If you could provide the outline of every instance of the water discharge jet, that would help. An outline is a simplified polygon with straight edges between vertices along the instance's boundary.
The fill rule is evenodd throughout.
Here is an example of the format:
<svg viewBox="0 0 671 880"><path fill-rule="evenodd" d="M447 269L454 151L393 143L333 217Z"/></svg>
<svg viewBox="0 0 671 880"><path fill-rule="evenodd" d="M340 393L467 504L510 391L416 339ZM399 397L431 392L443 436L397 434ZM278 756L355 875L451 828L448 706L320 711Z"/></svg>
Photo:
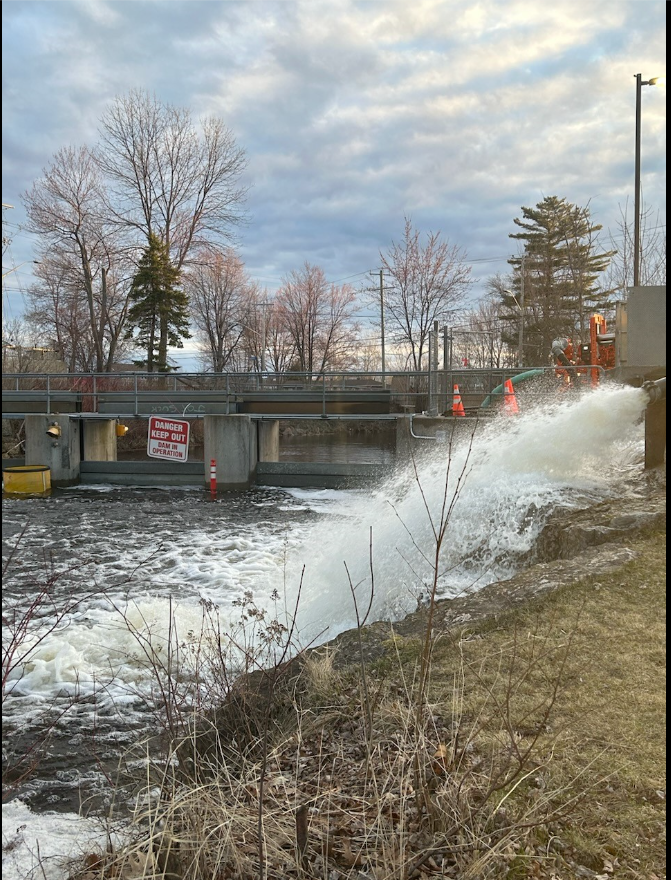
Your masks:
<svg viewBox="0 0 671 880"><path fill-rule="evenodd" d="M301 619L306 637L313 638L326 629L328 639L354 625L345 565L362 593L370 588L369 555L369 529L372 533L375 592L372 619L396 620L415 609L425 596L435 573L433 549L440 520L449 511L449 527L439 561L438 579L439 597L455 597L513 575L523 563L551 512L587 506L617 490L631 462L619 456L630 455L649 396L640 389L610 385L588 390L570 399L564 395L510 419L496 418L467 438L462 432L453 443L433 443L416 453L410 465L396 468L388 481L371 494L355 494L309 532L288 556L288 569L305 569Z"/></svg>
<svg viewBox="0 0 671 880"><path fill-rule="evenodd" d="M302 642L327 641L356 623L347 573L357 591L358 607L366 607L370 582L370 530L373 534L374 619L399 620L422 603L436 573L440 597L463 596L523 569L550 514L586 508L640 486L644 413L651 397L641 388L604 386L575 396L562 395L513 419L492 418L471 438L467 432L425 445L406 466L396 466L376 491L282 491L258 487L242 493L221 493L214 503L205 490L120 489L103 486L57 491L48 501L4 501L3 533L9 554L23 523L28 526L16 568L9 567L3 585L4 610L28 608L48 557L54 604L95 591L63 621L63 626L48 634L49 608L34 623L29 637L35 649L9 686L13 689L3 707L8 731L33 731L38 708L52 705L57 709L76 689L83 699L54 746L54 758L36 787L48 796L79 803L82 774L93 773L89 757L72 746L92 729L115 757L124 742L135 741L152 719L154 689L148 654L165 657L169 647L179 664L179 686L195 676L189 666L207 639L216 640L216 629L203 629L205 607L225 635L240 617L239 596L250 592L257 606L272 619L291 609L305 567L298 623ZM435 571L435 534L449 510L449 524Z"/></svg>

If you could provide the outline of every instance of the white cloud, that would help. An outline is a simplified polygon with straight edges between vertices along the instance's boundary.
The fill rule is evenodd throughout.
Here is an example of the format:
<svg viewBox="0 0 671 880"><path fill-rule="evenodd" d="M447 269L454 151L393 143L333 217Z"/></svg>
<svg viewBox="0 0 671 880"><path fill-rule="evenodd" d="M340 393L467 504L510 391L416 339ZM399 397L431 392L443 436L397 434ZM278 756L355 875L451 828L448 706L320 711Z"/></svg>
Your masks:
<svg viewBox="0 0 671 880"><path fill-rule="evenodd" d="M113 97L138 86L200 115L220 114L248 155L252 223L242 233L242 252L252 273L271 286L304 261L320 262L331 278L373 269L382 250L401 234L406 212L421 229L441 230L475 259L510 253L514 217L550 193L590 207L599 223L616 225L624 200L633 198L634 73L647 77L665 74L665 9L660 2L562 0L551 5L529 0L426 0L258 2L169 2L95 3L66 1L3 4L3 199L20 207L20 196L61 145L94 141L101 112ZM665 211L665 97L646 87L643 111L643 185L656 210ZM479 275L506 269L505 264L478 267Z"/></svg>

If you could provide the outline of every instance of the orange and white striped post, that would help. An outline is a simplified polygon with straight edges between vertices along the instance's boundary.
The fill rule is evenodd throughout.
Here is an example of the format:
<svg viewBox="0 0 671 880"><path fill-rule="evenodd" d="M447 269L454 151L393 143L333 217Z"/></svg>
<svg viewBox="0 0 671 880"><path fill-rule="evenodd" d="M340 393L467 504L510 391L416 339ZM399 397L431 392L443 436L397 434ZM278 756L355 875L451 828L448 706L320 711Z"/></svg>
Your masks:
<svg viewBox="0 0 671 880"><path fill-rule="evenodd" d="M216 468L216 460L211 458L210 465L210 492L213 500L216 496L217 487Z"/></svg>

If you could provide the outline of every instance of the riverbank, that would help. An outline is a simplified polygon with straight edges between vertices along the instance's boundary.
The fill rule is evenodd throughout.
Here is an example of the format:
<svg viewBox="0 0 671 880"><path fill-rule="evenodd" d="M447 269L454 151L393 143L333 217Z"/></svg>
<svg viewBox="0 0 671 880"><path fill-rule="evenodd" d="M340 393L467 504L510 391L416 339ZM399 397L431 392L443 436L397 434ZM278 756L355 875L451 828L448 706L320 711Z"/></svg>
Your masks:
<svg viewBox="0 0 671 880"><path fill-rule="evenodd" d="M181 750L181 772L160 777L163 797L141 812L134 845L117 854L93 855L71 875L87 877L149 876L245 878L416 878L436 876L482 878L615 878L659 880L665 876L665 478L652 473L644 495L614 499L548 523L530 566L515 578L434 606L431 640L427 641L427 608L393 625L377 624L347 633L296 663L250 678L188 744L193 765Z"/></svg>

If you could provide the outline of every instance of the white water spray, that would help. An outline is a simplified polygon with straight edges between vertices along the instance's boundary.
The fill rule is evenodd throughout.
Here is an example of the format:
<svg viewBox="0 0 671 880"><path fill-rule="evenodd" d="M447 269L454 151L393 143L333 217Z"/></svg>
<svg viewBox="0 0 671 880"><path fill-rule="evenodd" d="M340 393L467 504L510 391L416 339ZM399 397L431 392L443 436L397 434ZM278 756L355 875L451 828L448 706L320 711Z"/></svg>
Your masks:
<svg viewBox="0 0 671 880"><path fill-rule="evenodd" d="M350 584L356 587L358 609L365 610L373 587L372 619L398 619L416 608L430 590L436 570L436 536L447 519L447 526L437 565L438 597L455 597L512 576L532 548L550 513L560 507L582 507L617 490L632 464L632 450L636 449L639 468L642 452L641 415L649 399L639 388L606 386L585 392L579 397L564 396L515 416L499 416L467 438L452 444L426 441L431 447L413 463L397 469L387 483L369 495L355 495L344 509L316 526L290 558L289 570L304 571L299 621L303 638L325 640L357 624Z"/></svg>
<svg viewBox="0 0 671 880"><path fill-rule="evenodd" d="M427 440L415 461L398 466L383 485L374 491L322 492L304 490L293 493L303 503L290 506L280 495L272 502L278 510L314 508L320 519L306 523L299 513L284 532L263 515L254 523L217 519L217 506L196 524L158 534L150 528L127 539L140 515L130 510L114 544L109 530L104 536L105 556L95 573L107 589L49 633L49 620L38 621L31 636L39 644L26 663L10 677L10 686L28 713L36 695L47 701L77 688L85 693L95 688L114 705L128 705L152 691L152 671L146 648L165 656L172 643L186 664L203 636L203 611L198 598L214 604L223 633L239 621L240 611L233 604L244 591L253 594L256 605L267 610L270 620L278 614L272 595L276 590L285 600L286 613L291 617L301 585L296 622L301 644L324 642L356 624L352 587L361 613L367 609L373 585L373 603L368 621L401 618L428 596L436 570L436 534L448 520L437 566L438 596L452 597L474 591L491 582L511 577L524 563L550 513L559 508L584 507L622 489L625 477L642 468L643 438L641 415L649 399L640 389L609 386L537 406L517 416L500 416L478 428L472 438L453 443ZM138 569L131 583L115 593L110 587L124 572Z"/></svg>
<svg viewBox="0 0 671 880"><path fill-rule="evenodd" d="M509 418L499 417L479 429L470 443L462 441L457 445L428 441L415 466L400 467L373 493L295 491L301 505L269 492L257 506L296 513L285 535L271 517L252 521L220 520L221 508L188 507L182 528L161 529L144 524L148 507L126 509L118 535L109 528L109 510L102 507L96 520L79 501L50 508L57 521L78 516L82 542L100 542L105 554L95 571L122 614L113 609L102 593L50 630L50 616L36 620L28 637L37 646L7 684L13 696L2 704L12 730L27 731L38 725L42 707L59 707L62 694L97 692L97 699L78 706L76 715L65 718L74 735L70 742L87 741L93 728L98 731L98 744L113 750L138 738L130 723L146 724L144 704L152 699L152 651L161 660L171 639L186 661L201 635L202 615L198 594L220 606L222 630L237 616L231 600L249 589L258 604L273 610L271 593L288 585L287 607L291 607L305 566L297 623L303 643L328 640L356 623L350 584L355 586L359 609L366 609L371 586L371 530L374 602L370 619L397 619L413 608L432 582L435 569L435 532L449 508L447 530L438 565L439 595L451 597L513 574L524 562L549 514L557 508L582 507L622 490L632 476L642 471L643 439L641 415L649 399L639 388L603 387L577 398L565 398ZM79 843L90 828L75 816L46 815L38 823L60 848L68 834ZM27 822L36 837L36 818L18 801L2 808L18 839ZM49 547L52 536L44 525L31 546L35 556ZM26 874L18 847L16 866L3 864L14 878ZM62 537L61 567L77 549ZM11 596L31 591L20 582L5 584ZM321 517L310 525L300 521L309 506ZM130 570L138 574L121 589L119 578ZM90 771L86 748L78 772ZM77 792L80 781L74 772L69 785ZM200 521L191 525L188 515L198 512ZM74 764L78 750L68 745Z"/></svg>

